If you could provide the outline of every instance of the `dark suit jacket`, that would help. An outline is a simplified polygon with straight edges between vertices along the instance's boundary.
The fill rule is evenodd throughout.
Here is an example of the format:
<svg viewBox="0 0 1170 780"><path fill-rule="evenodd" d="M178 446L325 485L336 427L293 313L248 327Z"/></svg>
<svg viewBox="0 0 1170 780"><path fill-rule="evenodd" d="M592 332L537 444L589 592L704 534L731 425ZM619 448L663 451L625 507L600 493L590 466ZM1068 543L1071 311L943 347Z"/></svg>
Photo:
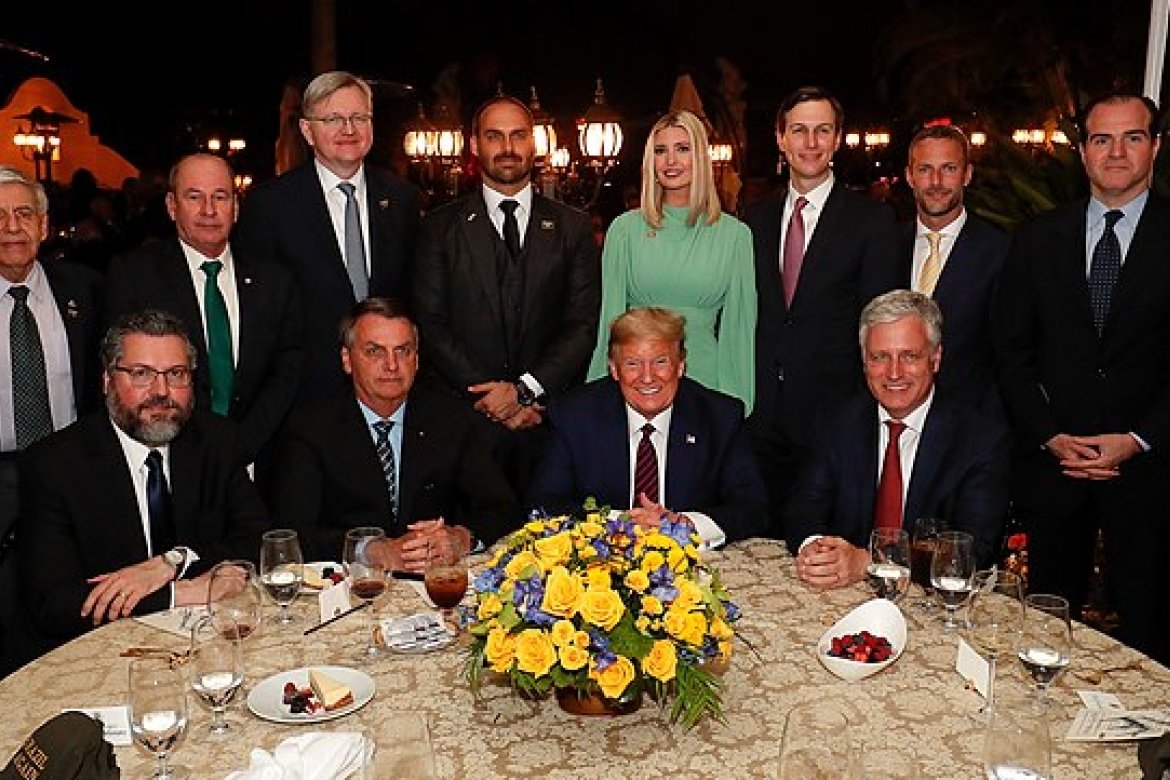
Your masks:
<svg viewBox="0 0 1170 780"><path fill-rule="evenodd" d="M488 216L480 187L471 193L430 213L422 223L415 265L414 302L421 335L423 373L449 391L465 398L468 385L495 380L511 381L527 372L535 376L550 396L582 382L596 341L600 306L600 260L587 214L534 192L523 252L524 280L519 343L508 349L500 303L495 254L500 238Z"/></svg>
<svg viewBox="0 0 1170 780"><path fill-rule="evenodd" d="M233 264L239 301L238 352L232 401L227 415L241 424L240 442L245 462L252 462L276 432L296 397L303 360L300 294L288 269L270 262L256 260L233 248ZM186 325L198 353L195 377L196 405L209 410L211 398L208 354L202 316L186 259L177 237L149 243L112 261L107 278L106 319L110 323L123 314L149 307L165 310L179 317Z"/></svg>
<svg viewBox="0 0 1170 780"><path fill-rule="evenodd" d="M469 527L477 539L490 543L521 522L516 499L476 432L475 418L466 407L447 397L415 387L409 395L405 413L399 483L399 525L391 528L389 498L380 460L359 405L351 389L295 410L278 444L275 473L261 479L275 519L299 530L305 555L318 560L336 560L341 553L346 529L366 525L383 526L391 536L402 534L406 523L443 516L449 524Z"/></svg>
<svg viewBox="0 0 1170 780"><path fill-rule="evenodd" d="M1166 248L1170 246L1170 200L1151 192L1120 272L1103 334L1099 339L1092 322L1086 271L1086 199L1041 216L1015 234L1000 288L994 321L997 355L1001 368L1004 401L1020 446L1019 497L1031 506L1064 515L1085 500L1086 484L1060 477L1058 462L1041 448L1055 433L1086 434L1134 432L1153 447L1153 453L1140 454L1126 463L1116 483L1128 506L1154 508L1164 503L1165 462L1157 454L1170 445L1170 269Z"/></svg>
<svg viewBox="0 0 1170 780"><path fill-rule="evenodd" d="M33 645L41 652L93 628L92 623L80 617L81 606L92 587L86 579L146 560L147 546L129 467L107 413L93 413L26 449L19 462L22 506L17 538L21 596ZM268 523L263 504L236 455L236 426L216 415L197 411L170 446L170 485L178 541L201 556L186 572L193 577L225 558L257 559L261 533ZM143 614L169 607L169 589L164 588L141 601L135 613Z"/></svg>
<svg viewBox="0 0 1170 780"><path fill-rule="evenodd" d="M966 221L953 246L932 296L943 314L943 360L936 382L939 387L991 413L1003 414L995 382L996 375L991 332L991 308L999 278L1008 252L1009 237L993 225L968 211ZM916 222L912 221L902 229L901 276L899 286L909 288L913 286L912 272Z"/></svg>
<svg viewBox="0 0 1170 780"><path fill-rule="evenodd" d="M338 324L356 302L313 160L257 186L243 201L233 246L244 256L281 263L292 271L300 291L304 321L305 364L300 385L300 398L316 398L350 385L340 366ZM368 196L370 263L369 295L407 298L409 294L409 270L419 215L419 193L412 184L394 175L367 165L365 169Z"/></svg>
<svg viewBox="0 0 1170 780"><path fill-rule="evenodd" d="M42 264L64 323L69 348L75 405L80 416L101 406L100 377L101 373L98 346L102 333L103 280L97 273L87 267L59 260L55 260Z"/></svg>
<svg viewBox="0 0 1170 780"><path fill-rule="evenodd" d="M807 248L791 309L785 305L780 274L780 249L781 221L787 189L748 208L744 219L753 232L759 309L756 338L756 403L752 421L753 427L778 429L800 446L808 441L809 425L821 404L844 398L863 384L857 335L858 319L862 308L876 295L898 287L898 250L896 226L890 210L855 192L836 179Z"/></svg>
<svg viewBox="0 0 1170 780"><path fill-rule="evenodd" d="M919 517L934 516L944 518L954 530L966 530L974 535L976 556L981 564L990 564L999 547L1001 531L1008 513L1011 451L1010 434L1004 423L936 389L918 447L903 512L904 523ZM876 402L868 392L859 392L835 409L825 411L819 420L812 457L804 466L783 509L787 545L794 553L808 536L815 534L840 536L855 545L866 549L873 526L878 478L878 415Z"/></svg>
<svg viewBox="0 0 1170 780"><path fill-rule="evenodd" d="M707 514L722 528L729 542L762 534L766 529L766 493L743 421L743 403L683 377L673 405L666 457L665 500L671 509L682 512L695 511ZM626 404L616 381L602 377L553 401L549 413L553 432L533 479L527 505L553 512L579 510L586 496L617 510L629 508L632 490Z"/></svg>

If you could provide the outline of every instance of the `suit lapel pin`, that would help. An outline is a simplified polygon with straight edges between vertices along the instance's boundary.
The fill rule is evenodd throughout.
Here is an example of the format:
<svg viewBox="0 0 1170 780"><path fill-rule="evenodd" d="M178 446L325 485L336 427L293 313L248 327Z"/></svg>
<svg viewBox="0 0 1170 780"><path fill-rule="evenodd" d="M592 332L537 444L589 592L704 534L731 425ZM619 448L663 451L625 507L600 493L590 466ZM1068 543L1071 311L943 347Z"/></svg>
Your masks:
<svg viewBox="0 0 1170 780"><path fill-rule="evenodd" d="M389 208L391 204L391 200L387 198L378 200L378 204L379 208L384 210Z"/></svg>
<svg viewBox="0 0 1170 780"><path fill-rule="evenodd" d="M466 222L470 222L474 221L477 217L478 216L476 212L471 212L468 216Z"/></svg>
<svg viewBox="0 0 1170 780"><path fill-rule="evenodd" d="M555 229L555 224L554 220L548 219L542 219L540 225L541 229L546 231L550 231Z"/></svg>
<svg viewBox="0 0 1170 780"><path fill-rule="evenodd" d="M242 282L246 285L248 285L252 284L253 280L251 277L244 277Z"/></svg>
<svg viewBox="0 0 1170 780"><path fill-rule="evenodd" d="M691 445L696 444L696 438L694 434L687 433L684 438L686 444Z"/></svg>
<svg viewBox="0 0 1170 780"><path fill-rule="evenodd" d="M69 299L66 303L66 315L73 320L79 317L79 307L75 300Z"/></svg>

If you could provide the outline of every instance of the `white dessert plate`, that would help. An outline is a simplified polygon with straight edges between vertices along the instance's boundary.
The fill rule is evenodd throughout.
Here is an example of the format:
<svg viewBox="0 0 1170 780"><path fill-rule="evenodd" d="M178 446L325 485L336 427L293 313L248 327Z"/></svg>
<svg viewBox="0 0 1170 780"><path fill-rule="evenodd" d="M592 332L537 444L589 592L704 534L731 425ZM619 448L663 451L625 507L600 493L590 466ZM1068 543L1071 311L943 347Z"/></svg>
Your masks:
<svg viewBox="0 0 1170 780"><path fill-rule="evenodd" d="M829 671L841 678L850 681L860 680L881 671L896 661L904 651L907 640L907 627L905 618L898 606L886 599L875 598L860 605L841 618L822 635L817 645L818 658ZM848 634L857 634L864 630L876 636L888 639L893 650L889 658L882 662L870 663L837 657L829 654L833 638Z"/></svg>
<svg viewBox="0 0 1170 780"><path fill-rule="evenodd" d="M323 570L331 567L334 571L344 575L344 571L342 565L338 563L327 561L313 562L303 564L306 569L312 569L318 576L322 576ZM301 594L307 593L316 594L320 592L322 588L312 586L306 579L302 583Z"/></svg>
<svg viewBox="0 0 1170 780"><path fill-rule="evenodd" d="M314 713L292 713L289 705L283 703L285 683L291 682L300 689L309 687L309 668L300 668L277 673L258 683L250 692L247 698L247 706L257 717L274 722L288 724L317 723L342 717L360 709L373 699L376 689L375 682L367 673L347 667L329 666L314 666L313 668L329 676L350 688L353 694L354 703L331 711L321 709Z"/></svg>
<svg viewBox="0 0 1170 780"><path fill-rule="evenodd" d="M404 617L383 619L378 626L379 641L393 651L404 653L425 653L440 649L452 643L456 637L448 627L444 625L441 614L437 612L431 613L419 613Z"/></svg>

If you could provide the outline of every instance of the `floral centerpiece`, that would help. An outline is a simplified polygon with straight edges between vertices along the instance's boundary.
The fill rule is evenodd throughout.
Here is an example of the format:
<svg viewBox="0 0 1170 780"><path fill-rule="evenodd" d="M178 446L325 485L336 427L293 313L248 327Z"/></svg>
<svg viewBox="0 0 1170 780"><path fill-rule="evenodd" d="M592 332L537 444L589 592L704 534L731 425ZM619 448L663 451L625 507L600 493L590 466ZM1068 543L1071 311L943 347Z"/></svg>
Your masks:
<svg viewBox="0 0 1170 780"><path fill-rule="evenodd" d="M529 696L544 696L554 689L576 691L579 696L600 695L620 703L647 693L663 705L670 701L670 721L690 727L706 716L722 721L721 680L710 671L712 662L729 658L739 610L722 587L716 571L700 562L699 538L688 523L664 520L658 529L646 531L624 514L614 516L590 499L584 505L584 516L535 517L502 541L486 569L477 574L466 673L472 691L481 689L486 669L501 675L517 690Z"/></svg>

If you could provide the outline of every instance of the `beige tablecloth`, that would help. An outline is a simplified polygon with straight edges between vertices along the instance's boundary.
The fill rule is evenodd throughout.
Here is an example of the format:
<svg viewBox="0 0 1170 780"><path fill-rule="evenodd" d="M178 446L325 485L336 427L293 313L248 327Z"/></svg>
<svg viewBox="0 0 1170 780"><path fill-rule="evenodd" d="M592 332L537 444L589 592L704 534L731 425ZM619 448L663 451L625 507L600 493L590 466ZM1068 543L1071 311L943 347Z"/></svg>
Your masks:
<svg viewBox="0 0 1170 780"><path fill-rule="evenodd" d="M706 556L718 568L744 615L738 626L743 636L725 678L726 725L706 722L689 732L669 725L664 713L649 701L639 712L616 719L576 717L561 711L554 701L526 702L503 688L489 688L477 704L462 677L465 651L457 645L425 655L394 655L371 667L378 688L373 702L358 712L321 727L335 729L365 727L378 737L380 751L394 751L392 733L401 712L424 713L429 726L440 778L539 778L774 778L783 719L793 704L822 698L848 701L859 715L858 727L870 776L903 776L912 761L926 778L982 778L980 730L967 715L983 701L955 672L956 637L942 633L933 618L920 617L909 607L910 636L906 653L887 670L851 684L832 676L815 658L814 643L831 623L871 595L863 585L831 593L811 592L794 579L793 563L781 543L754 539ZM123 704L128 660L118 653L137 645L184 646L180 638L127 619L85 635L0 682L0 749L4 761L39 723L64 708ZM1065 743L1063 736L1079 704L1075 688L1115 692L1130 710L1170 706L1170 671L1091 628L1075 626L1072 666L1053 688L1053 771L1061 780L1140 777L1134 744ZM269 625L247 641L247 689L272 673L309 665L350 665L362 639L363 615L358 613L306 637L301 632L316 621L313 601L300 599L300 624L292 631ZM217 778L247 766L251 747L272 748L307 727L263 722L249 713L240 697L229 713L245 727L238 738L210 744L202 733L211 715L192 696L190 732L175 752L175 761L193 769L196 777ZM407 614L426 608L410 585L396 582L381 613ZM152 758L133 746L116 749L124 778L147 777ZM1018 662L1002 663L998 691L1024 693L1030 689Z"/></svg>

